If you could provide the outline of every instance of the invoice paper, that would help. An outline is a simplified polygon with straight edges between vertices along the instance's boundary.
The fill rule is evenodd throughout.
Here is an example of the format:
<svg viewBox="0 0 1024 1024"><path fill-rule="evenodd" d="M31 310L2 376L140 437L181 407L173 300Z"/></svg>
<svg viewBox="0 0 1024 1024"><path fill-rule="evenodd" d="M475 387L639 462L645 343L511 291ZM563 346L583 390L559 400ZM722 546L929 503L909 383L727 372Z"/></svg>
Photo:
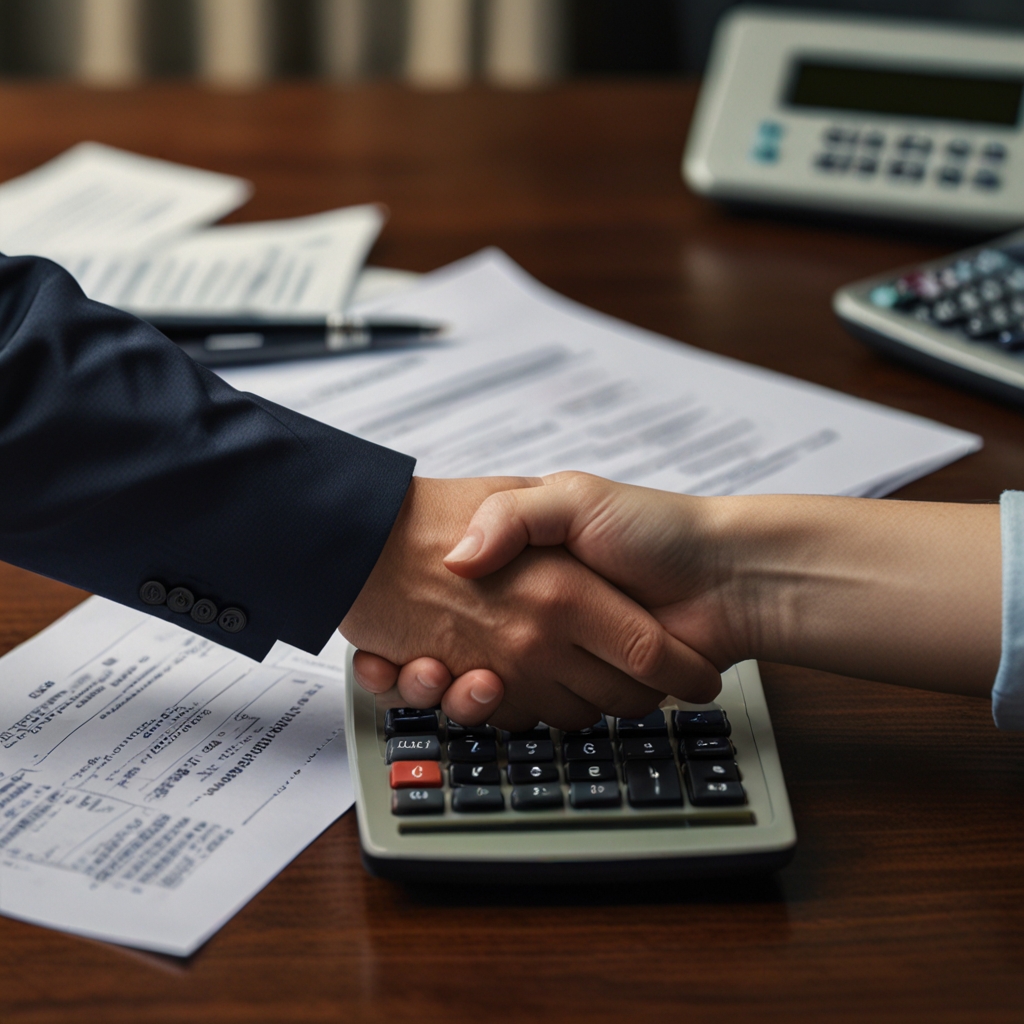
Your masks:
<svg viewBox="0 0 1024 1024"><path fill-rule="evenodd" d="M278 643L262 665L155 617L93 597L0 661L0 913L89 936L177 955L190 954L353 802L343 731L345 642L337 634L318 659Z"/></svg>
<svg viewBox="0 0 1024 1024"><path fill-rule="evenodd" d="M255 315L279 318L325 316L343 310L365 260L384 223L385 209L375 204L365 204L299 218L207 228L144 251L95 248L64 254L62 264L73 274L89 297L145 317L157 315Z"/></svg>
<svg viewBox="0 0 1024 1024"><path fill-rule="evenodd" d="M447 320L453 329L444 343L310 361L221 371L230 383L365 438L416 456L418 474L447 477L504 474L538 475L565 469L584 470L625 482L702 495L778 492L878 496L981 447L980 437L669 340L581 306L543 287L502 254L489 250L424 277L419 285L359 311Z"/></svg>
<svg viewBox="0 0 1024 1024"><path fill-rule="evenodd" d="M83 142L33 171L0 185L0 251L7 255L42 255L63 263L69 255L111 247L140 248L151 246L175 235L215 221L243 204L251 194L251 185L243 179L147 157L92 142Z"/></svg>

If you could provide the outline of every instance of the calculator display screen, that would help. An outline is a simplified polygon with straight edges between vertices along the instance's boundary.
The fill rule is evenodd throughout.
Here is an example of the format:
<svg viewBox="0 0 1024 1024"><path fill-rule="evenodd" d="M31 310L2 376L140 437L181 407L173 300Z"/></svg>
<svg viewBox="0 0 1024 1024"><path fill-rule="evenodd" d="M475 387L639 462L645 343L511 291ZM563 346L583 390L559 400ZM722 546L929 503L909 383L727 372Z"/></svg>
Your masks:
<svg viewBox="0 0 1024 1024"><path fill-rule="evenodd" d="M1011 126L1017 124L1024 79L1006 75L988 76L932 71L913 71L860 64L832 62L819 59L798 59L793 69L786 98L787 103L794 107L824 108Z"/></svg>

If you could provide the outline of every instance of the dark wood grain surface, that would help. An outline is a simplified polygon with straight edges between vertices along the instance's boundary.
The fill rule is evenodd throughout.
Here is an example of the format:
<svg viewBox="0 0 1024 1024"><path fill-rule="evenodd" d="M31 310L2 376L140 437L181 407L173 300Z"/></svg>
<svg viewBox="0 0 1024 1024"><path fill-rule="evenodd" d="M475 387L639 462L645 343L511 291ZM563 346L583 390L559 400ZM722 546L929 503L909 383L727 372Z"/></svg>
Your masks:
<svg viewBox="0 0 1024 1024"><path fill-rule="evenodd" d="M765 665L764 677L800 838L796 860L776 877L752 881L548 891L404 889L363 874L352 813L339 820L193 957L184 961L146 955L0 918L0 1020L26 1022L576 1021L1021 1021L1024 1008L1024 739L995 732L986 703ZM980 433L985 450L905 488L904 498L952 500L994 499L1006 487L1024 487L1024 416L880 360L846 335L830 313L829 296L843 282L958 246L958 239L735 216L686 193L677 169L695 92L688 84L592 84L539 93L414 94L386 84L347 92L297 84L248 95L217 95L175 85L111 94L50 85L0 88L0 179L25 171L77 141L88 138L251 178L257 195L235 220L290 216L373 199L389 205L392 218L373 256L376 263L425 271L487 245L499 245L545 283L585 303L685 341ZM79 591L0 565L0 650L7 651L83 599Z"/></svg>

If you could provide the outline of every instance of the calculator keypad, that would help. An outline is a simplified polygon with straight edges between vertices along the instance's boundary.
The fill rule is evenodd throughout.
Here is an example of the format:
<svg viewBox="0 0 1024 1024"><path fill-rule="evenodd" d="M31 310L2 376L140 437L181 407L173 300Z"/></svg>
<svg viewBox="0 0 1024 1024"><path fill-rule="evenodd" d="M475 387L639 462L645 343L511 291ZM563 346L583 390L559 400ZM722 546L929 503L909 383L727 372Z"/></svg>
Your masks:
<svg viewBox="0 0 1024 1024"><path fill-rule="evenodd" d="M945 141L920 132L886 133L880 130L831 125L822 132L820 146L812 156L812 166L819 174L870 179L880 174L896 186L920 186L930 180L945 191L968 187L981 192L994 192L1003 186L1003 166L1008 159L1008 149L1003 143L993 140L974 145L966 139L953 137Z"/></svg>
<svg viewBox="0 0 1024 1024"><path fill-rule="evenodd" d="M1009 246L1003 249L983 249L969 256L958 256L944 266L910 273L872 289L868 297L873 305L907 315L921 322L945 329L968 341L993 345L1009 352L1024 350L1024 246Z"/></svg>
<svg viewBox="0 0 1024 1024"><path fill-rule="evenodd" d="M472 729L411 709L390 709L384 718L385 758L390 776L392 811L395 815L492 815L509 810L515 819L555 812L570 814L630 809L641 811L743 805L747 800L730 736L732 724L721 709L661 711L636 719L601 719L588 729L564 733L543 726L517 733L501 733L487 727ZM434 733L406 734L415 722L421 729L433 723Z"/></svg>

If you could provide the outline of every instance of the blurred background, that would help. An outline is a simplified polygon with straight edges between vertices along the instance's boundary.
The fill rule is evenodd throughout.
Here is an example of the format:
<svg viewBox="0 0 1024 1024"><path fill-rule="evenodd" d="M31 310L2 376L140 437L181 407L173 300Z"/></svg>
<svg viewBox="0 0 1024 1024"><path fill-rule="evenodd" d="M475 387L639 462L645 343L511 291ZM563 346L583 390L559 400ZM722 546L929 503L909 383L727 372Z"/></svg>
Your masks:
<svg viewBox="0 0 1024 1024"><path fill-rule="evenodd" d="M716 22L733 3L728 0L0 0L0 77L68 77L103 86L127 85L146 78L195 77L223 87L245 88L276 77L320 77L342 82L370 78L396 78L427 88L449 88L480 80L511 87L530 87L566 77L620 75L661 76L698 74L702 70ZM765 5L884 13L910 17L1024 27L1023 0L844 0L792 3L768 1Z"/></svg>

